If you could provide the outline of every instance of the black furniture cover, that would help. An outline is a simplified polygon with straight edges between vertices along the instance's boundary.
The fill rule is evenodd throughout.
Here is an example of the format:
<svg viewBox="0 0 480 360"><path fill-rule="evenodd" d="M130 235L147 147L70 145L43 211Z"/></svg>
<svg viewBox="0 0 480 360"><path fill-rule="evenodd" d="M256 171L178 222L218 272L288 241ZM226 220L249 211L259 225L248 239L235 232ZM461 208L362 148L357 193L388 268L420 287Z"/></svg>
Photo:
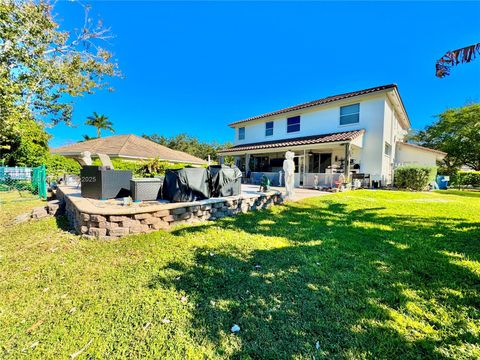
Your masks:
<svg viewBox="0 0 480 360"><path fill-rule="evenodd" d="M212 197L221 197L239 195L241 194L241 183L242 173L238 167L234 165L230 166L224 165L215 165L213 166L209 166L210 189Z"/></svg>
<svg viewBox="0 0 480 360"><path fill-rule="evenodd" d="M82 197L105 200L108 199L129 196L130 194L130 181L132 178L132 172L125 170L113 170L106 167L98 166L85 166L80 170L81 184L81 193Z"/></svg>
<svg viewBox="0 0 480 360"><path fill-rule="evenodd" d="M186 168L178 170L167 170L165 176L163 187L163 199L173 202L186 202L206 199L210 197L208 174L207 169L203 168Z"/></svg>

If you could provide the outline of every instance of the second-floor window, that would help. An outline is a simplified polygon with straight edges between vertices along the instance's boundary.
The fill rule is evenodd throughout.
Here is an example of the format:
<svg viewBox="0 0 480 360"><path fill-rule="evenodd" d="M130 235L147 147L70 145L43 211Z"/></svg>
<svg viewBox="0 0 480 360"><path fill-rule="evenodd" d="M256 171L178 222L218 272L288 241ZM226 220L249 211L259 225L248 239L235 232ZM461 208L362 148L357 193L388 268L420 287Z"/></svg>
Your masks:
<svg viewBox="0 0 480 360"><path fill-rule="evenodd" d="M287 133L296 132L300 131L300 116L294 116L296 117L291 117L287 119Z"/></svg>
<svg viewBox="0 0 480 360"><path fill-rule="evenodd" d="M273 131L274 125L273 121L269 122L266 122L265 125L265 136L271 136L273 135Z"/></svg>
<svg viewBox="0 0 480 360"><path fill-rule="evenodd" d="M345 125L357 123L359 122L359 120L360 104L354 104L352 105L344 106L340 107L340 125Z"/></svg>
<svg viewBox="0 0 480 360"><path fill-rule="evenodd" d="M385 142L385 155L390 156L391 156L392 150L392 146L387 142Z"/></svg>
<svg viewBox="0 0 480 360"><path fill-rule="evenodd" d="M238 140L244 140L245 138L245 127L242 127L238 129Z"/></svg>

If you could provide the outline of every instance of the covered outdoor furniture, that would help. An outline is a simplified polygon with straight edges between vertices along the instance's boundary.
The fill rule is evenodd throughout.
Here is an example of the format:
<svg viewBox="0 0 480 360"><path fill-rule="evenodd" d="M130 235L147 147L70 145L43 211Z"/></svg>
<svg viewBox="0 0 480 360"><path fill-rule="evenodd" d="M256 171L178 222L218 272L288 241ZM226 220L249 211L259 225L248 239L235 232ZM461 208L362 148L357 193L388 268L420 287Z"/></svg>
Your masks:
<svg viewBox="0 0 480 360"><path fill-rule="evenodd" d="M241 185L242 173L238 167L234 165L230 166L224 165L215 165L208 168L209 174L210 191L212 197L221 197L239 195L241 194Z"/></svg>
<svg viewBox="0 0 480 360"><path fill-rule="evenodd" d="M136 202L143 201L153 201L158 199L162 197L162 190L164 179L162 176L157 178L139 178L130 180L130 190L132 199Z"/></svg>
<svg viewBox="0 0 480 360"><path fill-rule="evenodd" d="M352 182L355 180L359 180L362 188L369 188L370 186L370 174L358 173L354 173L350 176L352 176Z"/></svg>
<svg viewBox="0 0 480 360"><path fill-rule="evenodd" d="M210 193L207 168L185 168L178 170L167 170L164 181L162 190L163 198L172 202L186 202L206 199L210 197Z"/></svg>
<svg viewBox="0 0 480 360"><path fill-rule="evenodd" d="M130 181L132 177L132 172L125 170L115 170L102 166L85 166L80 170L81 192L82 197L105 200L108 199L129 196L130 194Z"/></svg>

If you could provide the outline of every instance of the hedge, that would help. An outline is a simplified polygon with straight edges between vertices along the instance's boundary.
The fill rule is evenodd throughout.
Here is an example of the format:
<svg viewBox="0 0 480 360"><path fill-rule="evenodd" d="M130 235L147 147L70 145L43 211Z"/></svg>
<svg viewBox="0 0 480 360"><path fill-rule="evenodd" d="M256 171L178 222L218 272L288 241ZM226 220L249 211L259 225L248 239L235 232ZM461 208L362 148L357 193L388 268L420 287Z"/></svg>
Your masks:
<svg viewBox="0 0 480 360"><path fill-rule="evenodd" d="M171 163L157 159L153 159L145 161L135 160L124 160L116 158L111 159L113 165L116 170L129 170L133 172L134 177L152 177L165 174L166 170L171 169L180 169L190 165L189 164L179 163ZM49 155L46 160L47 173L49 176L58 177L64 174L71 174L76 175L80 174L81 165L76 160L59 155ZM100 159L96 158L93 161L93 165L101 165Z"/></svg>
<svg viewBox="0 0 480 360"><path fill-rule="evenodd" d="M144 161L138 160L124 160L116 158L111 159L113 165L116 170L128 170L132 171L134 177L152 177L165 174L166 170L171 169L182 169L190 164L178 163L172 163L165 161L157 159L153 159ZM102 165L98 158L93 161L93 165Z"/></svg>
<svg viewBox="0 0 480 360"><path fill-rule="evenodd" d="M397 188L418 191L422 191L427 189L429 184L430 183L435 180L437 169L436 167L421 166L403 166L396 169L394 173L394 184Z"/></svg>
<svg viewBox="0 0 480 360"><path fill-rule="evenodd" d="M77 161L72 158L68 158L57 154L49 154L45 160L46 170L48 176L56 177L60 177L64 174L70 174L79 175L80 173L81 165Z"/></svg>
<svg viewBox="0 0 480 360"><path fill-rule="evenodd" d="M469 172L461 171L451 176L450 184L454 186L465 186L480 187L480 171L475 171Z"/></svg>

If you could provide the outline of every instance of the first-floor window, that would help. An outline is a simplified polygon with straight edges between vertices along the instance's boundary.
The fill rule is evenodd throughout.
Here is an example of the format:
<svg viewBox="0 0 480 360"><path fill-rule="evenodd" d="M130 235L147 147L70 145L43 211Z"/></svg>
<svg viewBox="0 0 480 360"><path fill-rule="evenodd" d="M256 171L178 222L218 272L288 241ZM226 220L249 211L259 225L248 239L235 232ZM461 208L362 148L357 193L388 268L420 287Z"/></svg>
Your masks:
<svg viewBox="0 0 480 360"><path fill-rule="evenodd" d="M245 127L242 127L238 129L238 139L240 140L244 140L245 138Z"/></svg>
<svg viewBox="0 0 480 360"><path fill-rule="evenodd" d="M392 149L391 145L387 142L385 142L385 155L390 156L391 156Z"/></svg>

